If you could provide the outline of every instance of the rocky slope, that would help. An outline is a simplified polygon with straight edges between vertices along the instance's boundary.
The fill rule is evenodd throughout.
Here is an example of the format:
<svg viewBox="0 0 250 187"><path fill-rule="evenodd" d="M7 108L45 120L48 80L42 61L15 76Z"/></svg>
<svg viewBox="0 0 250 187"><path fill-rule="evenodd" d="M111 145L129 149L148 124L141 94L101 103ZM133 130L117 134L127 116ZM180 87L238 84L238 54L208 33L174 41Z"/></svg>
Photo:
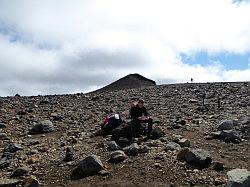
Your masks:
<svg viewBox="0 0 250 187"><path fill-rule="evenodd" d="M226 186L231 175L240 171L226 173L231 170L237 168L250 170L249 113L250 102L249 83L217 83L162 85L143 88L85 94L40 96L26 97L0 97L0 186L9 183L26 186L33 182L34 186L39 184L43 186ZM110 136L93 136L94 132L100 128L100 124L110 108L114 109L127 120L129 104L140 97L146 101L146 106L153 118L160 123L154 124L154 128L159 128L166 134L157 139L144 141L136 139L132 147L128 147L117 153L113 153L109 148L116 149L110 140ZM91 172L91 175L80 179L72 180L72 175L78 176L80 172ZM96 169L90 169L84 165L93 162ZM230 125L219 124L224 120L234 120L225 122ZM88 157L95 154L99 157ZM81 160L87 157L86 161Z"/></svg>

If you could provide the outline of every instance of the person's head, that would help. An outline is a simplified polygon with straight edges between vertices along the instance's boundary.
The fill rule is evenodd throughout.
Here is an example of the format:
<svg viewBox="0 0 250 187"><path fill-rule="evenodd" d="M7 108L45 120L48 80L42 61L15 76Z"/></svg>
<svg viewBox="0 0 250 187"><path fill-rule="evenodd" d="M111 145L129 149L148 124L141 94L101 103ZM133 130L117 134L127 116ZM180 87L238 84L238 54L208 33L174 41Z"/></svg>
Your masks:
<svg viewBox="0 0 250 187"><path fill-rule="evenodd" d="M138 101L138 105L141 109L144 105L144 100L143 99L139 99Z"/></svg>

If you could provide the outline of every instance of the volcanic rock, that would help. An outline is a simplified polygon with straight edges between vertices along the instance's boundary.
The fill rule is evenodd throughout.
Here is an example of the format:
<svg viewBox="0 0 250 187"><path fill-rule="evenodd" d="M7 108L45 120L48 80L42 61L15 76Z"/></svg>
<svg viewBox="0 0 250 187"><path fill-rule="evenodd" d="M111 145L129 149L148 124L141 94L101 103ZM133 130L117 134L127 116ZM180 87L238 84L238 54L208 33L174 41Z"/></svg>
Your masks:
<svg viewBox="0 0 250 187"><path fill-rule="evenodd" d="M33 126L31 130L30 129L30 134L40 134L52 132L55 130L53 124L50 120L43 120L45 121L41 121Z"/></svg>
<svg viewBox="0 0 250 187"><path fill-rule="evenodd" d="M154 140L158 139L164 136L165 134L162 130L161 128L157 127L153 129L151 133L150 138Z"/></svg>
<svg viewBox="0 0 250 187"><path fill-rule="evenodd" d="M232 120L225 120L221 122L218 126L218 130L230 130L234 128L235 124L236 123Z"/></svg>
<svg viewBox="0 0 250 187"><path fill-rule="evenodd" d="M124 161L126 158L127 160L127 157L125 153L123 151L120 150L112 152L110 157L109 162L114 163L118 163Z"/></svg>
<svg viewBox="0 0 250 187"><path fill-rule="evenodd" d="M209 166L212 162L212 158L211 158L209 153L208 152L208 151L201 149L191 149L193 150L188 150L190 151L185 154L185 159L187 162L188 163L192 165L197 166L199 168L205 168Z"/></svg>
<svg viewBox="0 0 250 187"><path fill-rule="evenodd" d="M172 151L175 150L180 150L181 148L182 147L178 144L174 142L170 142L165 145L165 149L166 151L168 150Z"/></svg>
<svg viewBox="0 0 250 187"><path fill-rule="evenodd" d="M91 155L83 159L79 162L77 167L73 169L73 170L71 174L71 179L78 179L86 177L92 175L96 175L100 171L103 169L103 165L100 159L95 155Z"/></svg>
<svg viewBox="0 0 250 187"><path fill-rule="evenodd" d="M14 170L11 176L12 177L18 177L27 175L29 172L29 168L25 167L19 167L21 168L16 168L18 169Z"/></svg>
<svg viewBox="0 0 250 187"><path fill-rule="evenodd" d="M250 171L249 171L246 169L234 169L232 170L228 172L227 171L228 178L228 182L227 187L249 187L250 185Z"/></svg>

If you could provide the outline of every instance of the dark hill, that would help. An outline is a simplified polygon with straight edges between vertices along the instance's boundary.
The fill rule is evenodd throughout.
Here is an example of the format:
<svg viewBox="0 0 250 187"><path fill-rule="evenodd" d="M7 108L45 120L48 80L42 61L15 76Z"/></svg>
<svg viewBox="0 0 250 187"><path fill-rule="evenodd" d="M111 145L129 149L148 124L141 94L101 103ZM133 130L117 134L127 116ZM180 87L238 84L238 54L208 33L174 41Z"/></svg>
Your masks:
<svg viewBox="0 0 250 187"><path fill-rule="evenodd" d="M128 89L137 88L145 87L150 86L154 86L156 85L155 81L149 79L141 75L136 73L137 74L130 74L102 88L95 91L96 92L102 92L118 90Z"/></svg>

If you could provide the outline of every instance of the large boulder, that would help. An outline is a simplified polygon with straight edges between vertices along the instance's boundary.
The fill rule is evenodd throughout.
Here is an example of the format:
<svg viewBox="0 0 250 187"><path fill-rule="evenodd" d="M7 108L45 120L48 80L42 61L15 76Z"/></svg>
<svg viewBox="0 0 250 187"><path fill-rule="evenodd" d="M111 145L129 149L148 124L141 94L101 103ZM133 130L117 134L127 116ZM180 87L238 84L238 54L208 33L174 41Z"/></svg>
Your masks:
<svg viewBox="0 0 250 187"><path fill-rule="evenodd" d="M225 120L221 122L218 126L218 130L229 130L233 129L236 123L235 121L231 120Z"/></svg>
<svg viewBox="0 0 250 187"><path fill-rule="evenodd" d="M41 121L34 125L30 131L30 134L40 134L52 132L55 130L53 124L50 120L43 120L45 121Z"/></svg>
<svg viewBox="0 0 250 187"><path fill-rule="evenodd" d="M78 179L93 175L95 175L102 170L103 170L103 165L100 159L95 155L90 155L79 162L77 167L73 169L72 173L71 174L71 179Z"/></svg>
<svg viewBox="0 0 250 187"><path fill-rule="evenodd" d="M234 169L232 170L228 172L227 171L228 178L228 182L227 187L249 187L250 185L250 171L249 171L246 169Z"/></svg>
<svg viewBox="0 0 250 187"><path fill-rule="evenodd" d="M193 150L189 150L185 155L185 158L186 162L199 168L205 168L211 165L212 161L212 159L208 151L201 149L191 149Z"/></svg>

